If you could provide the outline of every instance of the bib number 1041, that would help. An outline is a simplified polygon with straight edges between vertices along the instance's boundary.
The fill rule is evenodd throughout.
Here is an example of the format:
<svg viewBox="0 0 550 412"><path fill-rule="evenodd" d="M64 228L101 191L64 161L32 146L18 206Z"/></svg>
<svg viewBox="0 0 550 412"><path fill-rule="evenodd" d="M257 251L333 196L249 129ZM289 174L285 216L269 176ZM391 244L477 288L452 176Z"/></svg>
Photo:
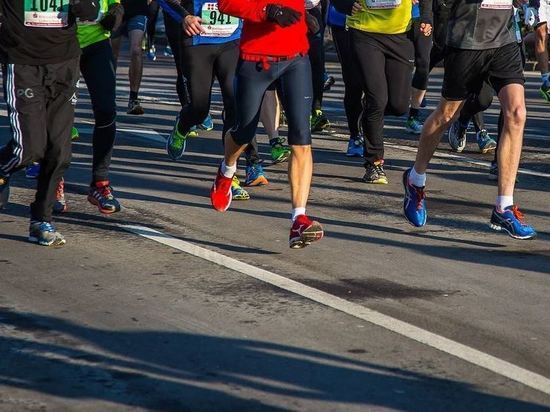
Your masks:
<svg viewBox="0 0 550 412"><path fill-rule="evenodd" d="M50 12L61 11L64 5L63 0L31 0L30 3L29 11L38 12Z"/></svg>

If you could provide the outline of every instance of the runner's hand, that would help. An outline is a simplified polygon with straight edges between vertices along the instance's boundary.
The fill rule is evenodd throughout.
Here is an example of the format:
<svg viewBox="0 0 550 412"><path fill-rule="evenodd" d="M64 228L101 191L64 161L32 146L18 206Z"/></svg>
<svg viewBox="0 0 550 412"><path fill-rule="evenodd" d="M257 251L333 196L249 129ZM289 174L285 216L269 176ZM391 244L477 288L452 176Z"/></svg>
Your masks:
<svg viewBox="0 0 550 412"><path fill-rule="evenodd" d="M191 36L200 35L206 32L202 26L202 20L199 16L189 15L184 18L183 23L183 29L186 35Z"/></svg>
<svg viewBox="0 0 550 412"><path fill-rule="evenodd" d="M276 4L268 4L266 7L266 14L267 20L276 23L282 27L287 27L299 22L302 15L301 13L291 8L284 6Z"/></svg>
<svg viewBox="0 0 550 412"><path fill-rule="evenodd" d="M352 15L356 13L364 11L364 8L362 4L356 1L353 5L352 8Z"/></svg>
<svg viewBox="0 0 550 412"><path fill-rule="evenodd" d="M307 12L306 13L306 21L308 28L309 32L313 35L317 34L320 30L321 29L319 24L317 18L311 14Z"/></svg>
<svg viewBox="0 0 550 412"><path fill-rule="evenodd" d="M429 37L432 33L432 25L429 23L421 23L420 26L420 31L425 35L423 36Z"/></svg>

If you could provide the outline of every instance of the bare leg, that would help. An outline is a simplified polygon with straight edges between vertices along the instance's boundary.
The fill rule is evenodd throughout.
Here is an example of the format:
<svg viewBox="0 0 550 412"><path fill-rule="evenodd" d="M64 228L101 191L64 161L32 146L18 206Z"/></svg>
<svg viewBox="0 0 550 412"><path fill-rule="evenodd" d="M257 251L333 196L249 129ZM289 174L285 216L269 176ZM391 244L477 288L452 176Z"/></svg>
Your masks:
<svg viewBox="0 0 550 412"><path fill-rule="evenodd" d="M414 168L418 174L422 174L426 171L429 163L437 147L444 132L457 115L463 105L463 101L450 101L442 97L437 107L428 118L424 124L421 135Z"/></svg>
<svg viewBox="0 0 550 412"><path fill-rule="evenodd" d="M515 184L520 159L523 141L523 134L526 117L526 113L524 91L524 86L517 84L511 84L503 87L498 96L500 100L504 117L504 124L498 147L498 170L499 174L498 183L498 196L513 196Z"/></svg>
<svg viewBox="0 0 550 412"><path fill-rule="evenodd" d="M230 133L226 133L224 140L224 161L227 166L235 166L240 156L244 151L248 145L238 145L233 139Z"/></svg>
<svg viewBox="0 0 550 412"><path fill-rule="evenodd" d="M421 104L425 96L426 92L426 90L422 90L412 87L411 90L411 107L414 109L419 109L421 108Z"/></svg>
<svg viewBox="0 0 550 412"><path fill-rule="evenodd" d="M141 84L143 68L143 55L141 47L142 42L144 34L144 32L140 30L133 30L129 32L130 49L131 59L129 70L129 74L130 92L138 92Z"/></svg>
<svg viewBox="0 0 550 412"><path fill-rule="evenodd" d="M113 55L115 60L115 64L117 63L119 55L122 37L123 36L119 36L119 37L111 39L111 43L113 52Z"/></svg>
<svg viewBox="0 0 550 412"><path fill-rule="evenodd" d="M289 180L291 188L291 200L293 208L305 208L306 206L309 195L313 170L313 162L311 145L291 145L292 154L289 161Z"/></svg>

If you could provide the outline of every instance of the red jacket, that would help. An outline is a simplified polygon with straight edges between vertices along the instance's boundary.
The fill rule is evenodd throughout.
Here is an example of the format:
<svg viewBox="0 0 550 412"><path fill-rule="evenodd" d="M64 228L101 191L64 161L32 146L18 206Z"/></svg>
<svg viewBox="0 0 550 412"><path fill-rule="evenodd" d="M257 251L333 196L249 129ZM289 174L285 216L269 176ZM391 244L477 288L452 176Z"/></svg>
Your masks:
<svg viewBox="0 0 550 412"><path fill-rule="evenodd" d="M266 57L293 57L298 54L307 54L309 47L305 14L304 0L218 0L219 10L223 13L243 19L243 28L240 42L241 56L243 60L261 61ZM289 7L302 13L302 17L298 23L284 28L274 23L267 21L265 8L268 4L278 4Z"/></svg>

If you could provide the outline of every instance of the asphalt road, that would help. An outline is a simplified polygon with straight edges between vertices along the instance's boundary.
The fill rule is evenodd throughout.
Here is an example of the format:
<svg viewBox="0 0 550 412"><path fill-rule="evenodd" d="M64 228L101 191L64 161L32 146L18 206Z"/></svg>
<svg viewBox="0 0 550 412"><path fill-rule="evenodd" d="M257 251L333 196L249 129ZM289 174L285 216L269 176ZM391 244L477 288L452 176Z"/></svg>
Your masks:
<svg viewBox="0 0 550 412"><path fill-rule="evenodd" d="M163 147L177 112L173 65L161 56L157 62L146 64L142 92L146 114L140 117L124 115L128 89L125 63L119 72L119 133L112 166L112 184L124 207L121 213L105 218L84 198L90 177L92 119L88 93L82 87L76 122L83 136L74 145L73 162L65 178L69 213L56 218L57 227L69 241L63 249L42 248L26 242L27 216L34 183L20 174L14 176L11 203L0 217L0 411L40 410L319 411L409 410L416 411L550 411L550 195L550 108L536 96L537 74L527 74L529 119L516 199L540 235L535 241L514 241L487 228L496 185L487 179L489 156L477 154L473 136L464 154L452 157L443 141L428 176L429 224L421 230L410 227L401 215L401 173L412 161L417 138L402 130L403 119L388 117L386 162L390 185L372 187L361 182L361 160L346 158L341 79L326 96L326 111L333 123L332 132L315 135L315 176L308 212L326 225L326 239L299 252L288 249L289 207L285 165L265 163L270 185L251 189L251 201L235 203L226 215L212 211L207 194L221 154L219 92L214 93L212 106L217 128L191 141L182 162L170 162ZM428 110L435 105L442 77L438 70L431 79ZM487 117L489 132L496 131L497 98ZM0 139L9 136L5 113L1 112ZM127 225L140 226L141 234L157 236L153 241L128 230ZM267 140L260 133L261 151L267 157ZM337 66L329 64L330 71L339 77Z"/></svg>

